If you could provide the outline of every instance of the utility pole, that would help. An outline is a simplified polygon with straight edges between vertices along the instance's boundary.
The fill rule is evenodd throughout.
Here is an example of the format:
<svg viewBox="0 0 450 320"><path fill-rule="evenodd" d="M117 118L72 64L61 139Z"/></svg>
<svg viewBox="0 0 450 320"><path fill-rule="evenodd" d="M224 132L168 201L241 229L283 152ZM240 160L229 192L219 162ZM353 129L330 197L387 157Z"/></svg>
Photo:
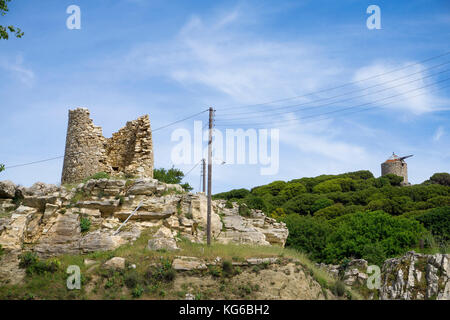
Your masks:
<svg viewBox="0 0 450 320"><path fill-rule="evenodd" d="M202 187L202 192L206 194L206 161L203 157L202 162L202 180L203 178Z"/></svg>
<svg viewBox="0 0 450 320"><path fill-rule="evenodd" d="M208 186L207 193L208 191L207 198L207 245L209 246L211 243L211 223L212 201L212 140L213 118L214 109L211 106L209 109L209 128L208 151Z"/></svg>

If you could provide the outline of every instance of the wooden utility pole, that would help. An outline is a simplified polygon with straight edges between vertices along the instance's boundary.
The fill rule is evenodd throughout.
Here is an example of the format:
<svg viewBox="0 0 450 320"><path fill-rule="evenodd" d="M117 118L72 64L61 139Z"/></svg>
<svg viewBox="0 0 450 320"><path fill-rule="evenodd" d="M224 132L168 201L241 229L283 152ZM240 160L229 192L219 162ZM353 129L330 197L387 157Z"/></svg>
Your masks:
<svg viewBox="0 0 450 320"><path fill-rule="evenodd" d="M207 193L208 191L207 198L207 245L211 245L211 223L212 201L212 140L213 118L214 109L211 106L209 109L209 129L208 152L208 186Z"/></svg>
<svg viewBox="0 0 450 320"><path fill-rule="evenodd" d="M202 192L206 194L206 161L203 157L202 162L202 177L203 181L202 188Z"/></svg>

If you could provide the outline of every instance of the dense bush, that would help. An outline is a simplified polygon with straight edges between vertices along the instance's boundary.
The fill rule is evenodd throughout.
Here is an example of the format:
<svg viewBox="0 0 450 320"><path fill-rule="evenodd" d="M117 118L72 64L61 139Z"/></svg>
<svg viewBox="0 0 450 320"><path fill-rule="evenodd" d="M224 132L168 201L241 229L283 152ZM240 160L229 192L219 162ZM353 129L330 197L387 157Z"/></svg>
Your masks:
<svg viewBox="0 0 450 320"><path fill-rule="evenodd" d="M436 240L444 242L450 241L450 206L444 207L431 209L422 214L414 218L423 224L427 230L428 230L432 233Z"/></svg>
<svg viewBox="0 0 450 320"><path fill-rule="evenodd" d="M375 263L380 263L385 258L413 248L417 239L426 245L433 245L434 238L440 242L448 241L449 234L448 209L450 205L449 173L438 173L422 184L401 187L402 178L393 174L376 178L368 171L358 171L336 175L321 175L316 177L296 179L287 182L277 181L250 189L237 189L215 195L214 198L238 202L240 215L250 216L250 209L259 209L278 220L284 220L288 224L289 234L287 245L309 253L315 260L332 261L352 257L365 257ZM326 256L323 251L325 244L328 250ZM424 226L428 230L428 234L424 234ZM317 243L312 243L310 239L315 239ZM381 220L385 226L379 226Z"/></svg>
<svg viewBox="0 0 450 320"><path fill-rule="evenodd" d="M295 214L291 214L284 220L289 230L289 236L286 245L309 254L312 259L319 260L323 259L324 250L327 244L327 238L333 229L331 227L326 220L316 219L310 216L300 216Z"/></svg>
<svg viewBox="0 0 450 320"><path fill-rule="evenodd" d="M400 217L394 217L382 211L373 211L375 212L356 213L339 218L336 230L330 236L326 247L324 251L325 259L328 263L335 263L347 257L361 258L368 259L367 255L367 245L376 245L381 253L383 251L386 257L401 254L418 243L419 239L426 235L426 230L421 224L416 221Z"/></svg>
<svg viewBox="0 0 450 320"><path fill-rule="evenodd" d="M446 186L450 186L450 174L448 173L436 173L431 176L429 181L432 183L434 183Z"/></svg>
<svg viewBox="0 0 450 320"><path fill-rule="evenodd" d="M51 259L44 261L40 260L35 253L31 252L23 252L19 257L19 267L25 269L27 274L30 275L37 274L52 273L56 272L60 268L61 264L59 260L55 259Z"/></svg>

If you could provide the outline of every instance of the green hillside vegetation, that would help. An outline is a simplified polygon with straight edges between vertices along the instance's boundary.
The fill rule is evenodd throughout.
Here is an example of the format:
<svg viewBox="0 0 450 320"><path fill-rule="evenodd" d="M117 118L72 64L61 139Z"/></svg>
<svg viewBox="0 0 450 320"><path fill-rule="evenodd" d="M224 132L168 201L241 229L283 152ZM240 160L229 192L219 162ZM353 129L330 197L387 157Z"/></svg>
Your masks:
<svg viewBox="0 0 450 320"><path fill-rule="evenodd" d="M287 182L277 181L250 189L237 189L214 195L214 199L225 199L229 202L237 202L239 206L262 210L268 215L287 224L290 233L286 245L309 255L313 260L328 263L342 263L351 258L365 258L371 263L381 264L385 259L400 255L412 249L423 253L449 252L450 230L450 173L436 173L428 180L419 185L401 186L402 178L395 175L387 175L376 179L370 171L359 171L337 175L322 175L317 177L296 179Z"/></svg>

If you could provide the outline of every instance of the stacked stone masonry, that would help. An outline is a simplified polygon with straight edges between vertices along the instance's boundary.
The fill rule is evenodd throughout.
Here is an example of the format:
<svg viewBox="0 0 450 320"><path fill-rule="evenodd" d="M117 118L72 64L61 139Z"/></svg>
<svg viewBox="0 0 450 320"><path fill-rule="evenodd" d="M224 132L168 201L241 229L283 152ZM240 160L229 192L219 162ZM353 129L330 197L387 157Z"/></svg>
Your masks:
<svg viewBox="0 0 450 320"><path fill-rule="evenodd" d="M153 149L150 122L148 115L143 116L133 121L127 122L126 126L117 132L110 138L105 138L100 127L94 125L90 117L89 110L84 108L78 108L74 110L69 110L69 117L64 162L61 183L71 183L78 182L98 172L105 172L113 175L126 174L138 177L153 177Z"/></svg>

